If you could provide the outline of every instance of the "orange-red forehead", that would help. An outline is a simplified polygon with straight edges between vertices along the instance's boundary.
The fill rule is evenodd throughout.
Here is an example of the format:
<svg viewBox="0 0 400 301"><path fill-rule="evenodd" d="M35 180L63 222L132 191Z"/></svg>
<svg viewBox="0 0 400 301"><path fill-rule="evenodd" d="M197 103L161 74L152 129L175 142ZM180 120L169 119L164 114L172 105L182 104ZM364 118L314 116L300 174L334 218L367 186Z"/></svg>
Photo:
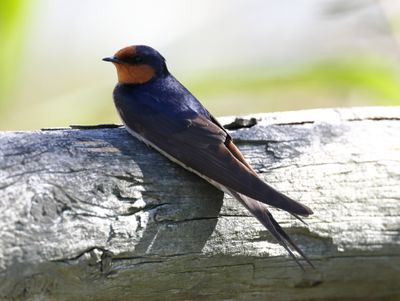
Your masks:
<svg viewBox="0 0 400 301"><path fill-rule="evenodd" d="M136 46L130 46L123 48L119 50L119 51L115 53L114 57L119 58L117 59L122 59L128 57L132 57L136 55L137 53Z"/></svg>

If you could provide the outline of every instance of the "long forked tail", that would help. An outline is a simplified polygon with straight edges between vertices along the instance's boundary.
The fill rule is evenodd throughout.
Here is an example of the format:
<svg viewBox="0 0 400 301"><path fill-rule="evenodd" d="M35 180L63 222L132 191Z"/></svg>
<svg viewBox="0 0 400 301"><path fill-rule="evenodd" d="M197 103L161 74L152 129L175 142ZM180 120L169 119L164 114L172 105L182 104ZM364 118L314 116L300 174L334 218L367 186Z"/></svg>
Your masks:
<svg viewBox="0 0 400 301"><path fill-rule="evenodd" d="M316 268L306 256L303 252L293 241L273 217L265 204L236 192L228 188L229 193L236 199L242 203L258 220L265 226L279 243L283 246L298 265L304 272L304 267L296 256L293 252L292 249L296 251L312 268Z"/></svg>

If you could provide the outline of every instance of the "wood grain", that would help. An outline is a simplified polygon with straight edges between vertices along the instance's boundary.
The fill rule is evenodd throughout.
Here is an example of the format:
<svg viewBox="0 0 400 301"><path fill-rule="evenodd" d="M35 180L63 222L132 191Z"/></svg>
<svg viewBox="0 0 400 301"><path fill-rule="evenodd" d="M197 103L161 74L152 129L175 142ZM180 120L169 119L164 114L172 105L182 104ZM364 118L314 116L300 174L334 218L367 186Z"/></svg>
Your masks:
<svg viewBox="0 0 400 301"><path fill-rule="evenodd" d="M246 158L265 181L313 209L314 215L306 219L308 227L282 211L271 210L275 217L316 265L317 270L302 272L266 230L239 204L201 179L177 166L129 135L124 128L60 129L29 132L0 132L0 300L400 300L400 107L372 107L345 109L327 109L253 115L235 121L233 117L220 118L220 122L236 129L230 132Z"/></svg>

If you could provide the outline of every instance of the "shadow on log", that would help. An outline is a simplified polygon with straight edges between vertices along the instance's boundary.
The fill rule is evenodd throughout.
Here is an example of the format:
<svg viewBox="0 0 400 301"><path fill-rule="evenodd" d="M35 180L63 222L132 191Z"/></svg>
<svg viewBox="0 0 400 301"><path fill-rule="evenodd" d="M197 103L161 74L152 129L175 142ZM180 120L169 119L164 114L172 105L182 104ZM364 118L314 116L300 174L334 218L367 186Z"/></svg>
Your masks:
<svg viewBox="0 0 400 301"><path fill-rule="evenodd" d="M236 120L228 117L219 119L224 124L228 124L236 143L261 177L282 192L312 208L315 214L306 219L308 227L282 211L271 210L276 218L318 268L302 272L268 232L239 204L201 179L177 166L129 135L124 128L106 127L56 129L31 132L1 132L0 140L0 300L326 300L399 300L400 289L400 108L381 108L331 109L262 114Z"/></svg>

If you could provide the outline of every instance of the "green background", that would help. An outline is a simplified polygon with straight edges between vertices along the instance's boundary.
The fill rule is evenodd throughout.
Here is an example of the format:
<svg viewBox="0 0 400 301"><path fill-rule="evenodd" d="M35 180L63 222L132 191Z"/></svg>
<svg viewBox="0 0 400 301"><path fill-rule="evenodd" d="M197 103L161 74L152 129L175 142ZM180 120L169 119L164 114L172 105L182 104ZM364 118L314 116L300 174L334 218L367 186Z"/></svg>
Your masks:
<svg viewBox="0 0 400 301"><path fill-rule="evenodd" d="M298 0L279 4L272 1L222 1L217 4L212 1L205 1L194 8L182 1L150 1L145 4L138 1L115 1L107 8L107 1L96 1L2 0L0 6L0 130L34 129L80 124L119 123L111 98L112 89L116 79L114 67L101 61L102 57L111 55L120 48L132 44L149 44L163 53L172 72L215 115L243 115L258 112L328 107L375 105L400 105L399 50L400 7L388 1L337 1Z"/></svg>

